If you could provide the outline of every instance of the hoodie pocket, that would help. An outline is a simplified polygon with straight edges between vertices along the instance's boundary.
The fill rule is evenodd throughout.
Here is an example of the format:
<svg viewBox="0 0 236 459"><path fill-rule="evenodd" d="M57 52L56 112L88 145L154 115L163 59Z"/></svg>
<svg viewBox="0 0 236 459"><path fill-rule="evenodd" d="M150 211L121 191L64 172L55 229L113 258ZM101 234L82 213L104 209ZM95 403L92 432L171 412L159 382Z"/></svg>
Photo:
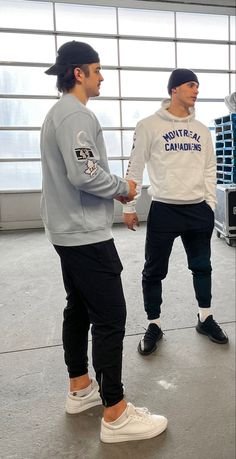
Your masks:
<svg viewBox="0 0 236 459"><path fill-rule="evenodd" d="M203 177L200 171L196 170L192 170L174 169L176 170L167 171L165 177L160 185L160 189L162 196L169 199L186 201L187 200L194 200L202 198L203 194L204 184Z"/></svg>
<svg viewBox="0 0 236 459"><path fill-rule="evenodd" d="M114 209L113 204L113 200L107 200L91 195L87 193L81 192L81 204L84 218L85 230L95 230L102 229L111 225L113 221Z"/></svg>

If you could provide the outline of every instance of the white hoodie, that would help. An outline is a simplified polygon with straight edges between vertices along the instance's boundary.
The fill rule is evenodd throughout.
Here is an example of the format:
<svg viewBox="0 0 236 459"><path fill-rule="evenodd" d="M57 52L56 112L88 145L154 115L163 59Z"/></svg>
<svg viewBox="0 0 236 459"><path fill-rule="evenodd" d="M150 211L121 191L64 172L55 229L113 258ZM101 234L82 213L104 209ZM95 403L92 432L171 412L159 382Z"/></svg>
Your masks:
<svg viewBox="0 0 236 459"><path fill-rule="evenodd" d="M144 168L146 164L150 183L148 191L153 200L175 204L189 204L198 203L205 200L214 211L216 200L216 161L210 132L206 126L195 119L195 111L191 108L191 114L184 118L172 115L167 109L170 105L170 100L165 98L160 109L154 114L138 122L134 135L134 141L126 177L137 182L137 190L140 196ZM136 200L123 206L124 213L134 212Z"/></svg>

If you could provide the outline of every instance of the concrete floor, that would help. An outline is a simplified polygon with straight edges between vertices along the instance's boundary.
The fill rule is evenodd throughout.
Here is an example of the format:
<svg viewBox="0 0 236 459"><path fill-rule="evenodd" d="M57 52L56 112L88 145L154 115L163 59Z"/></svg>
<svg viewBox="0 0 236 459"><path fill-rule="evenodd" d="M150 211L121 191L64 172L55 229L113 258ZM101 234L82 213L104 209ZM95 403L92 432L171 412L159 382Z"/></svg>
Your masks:
<svg viewBox="0 0 236 459"><path fill-rule="evenodd" d="M31 230L0 233L0 261L1 283L0 310L0 356L1 378L0 382L1 426L0 459L130 459L203 459L235 459L235 250L214 234L212 243L213 283L213 301L214 315L229 335L229 345L217 345L195 331L197 309L192 287L191 275L186 266L186 258L180 240L176 240L170 262L169 274L164 283L164 300L162 318L162 325L165 335L156 352L148 357L141 357L137 351L137 346L146 326L146 318L143 310L141 288L141 272L143 263L145 223L134 233L119 225L114 226L114 237L124 268L122 276L128 311L127 327L124 348L123 382L126 388L126 398L138 406L147 406L150 410L168 416L169 426L166 432L152 440L106 445L99 441L100 420L103 408L97 407L78 415L71 416L64 413L64 405L67 388L67 374L64 366L61 339L61 323L65 297L58 256L46 239L42 230Z"/></svg>

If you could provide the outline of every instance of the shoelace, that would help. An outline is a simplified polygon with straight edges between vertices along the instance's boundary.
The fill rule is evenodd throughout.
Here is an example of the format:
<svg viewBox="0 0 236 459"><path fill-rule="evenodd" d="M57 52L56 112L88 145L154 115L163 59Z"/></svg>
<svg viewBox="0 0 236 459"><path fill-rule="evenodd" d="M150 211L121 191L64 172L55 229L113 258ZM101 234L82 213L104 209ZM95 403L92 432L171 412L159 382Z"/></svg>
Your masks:
<svg viewBox="0 0 236 459"><path fill-rule="evenodd" d="M155 331L154 330L149 328L145 334L145 340L150 340L152 341L157 338L159 330Z"/></svg>
<svg viewBox="0 0 236 459"><path fill-rule="evenodd" d="M212 317L208 324L208 326L209 326L216 331L221 331L221 328L217 322L216 322Z"/></svg>
<svg viewBox="0 0 236 459"><path fill-rule="evenodd" d="M135 411L138 416L149 415L150 415L150 414L149 410L145 407L135 407Z"/></svg>

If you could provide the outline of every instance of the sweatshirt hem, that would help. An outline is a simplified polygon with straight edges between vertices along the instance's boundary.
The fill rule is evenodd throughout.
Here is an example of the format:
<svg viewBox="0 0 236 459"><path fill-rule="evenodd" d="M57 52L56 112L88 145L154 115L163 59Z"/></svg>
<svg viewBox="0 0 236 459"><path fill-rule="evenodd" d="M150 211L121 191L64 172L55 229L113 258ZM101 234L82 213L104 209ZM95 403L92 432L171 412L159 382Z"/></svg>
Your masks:
<svg viewBox="0 0 236 459"><path fill-rule="evenodd" d="M113 238L113 236L111 228L106 229L102 229L89 232L62 233L55 234L51 232L46 228L45 229L46 236L53 245L66 246L76 246L92 244L102 242Z"/></svg>
<svg viewBox="0 0 236 459"><path fill-rule="evenodd" d="M200 198L195 200L176 200L161 198L154 198L153 196L152 200L155 201L167 204L183 205L196 204L203 202L205 200L204 198Z"/></svg>

